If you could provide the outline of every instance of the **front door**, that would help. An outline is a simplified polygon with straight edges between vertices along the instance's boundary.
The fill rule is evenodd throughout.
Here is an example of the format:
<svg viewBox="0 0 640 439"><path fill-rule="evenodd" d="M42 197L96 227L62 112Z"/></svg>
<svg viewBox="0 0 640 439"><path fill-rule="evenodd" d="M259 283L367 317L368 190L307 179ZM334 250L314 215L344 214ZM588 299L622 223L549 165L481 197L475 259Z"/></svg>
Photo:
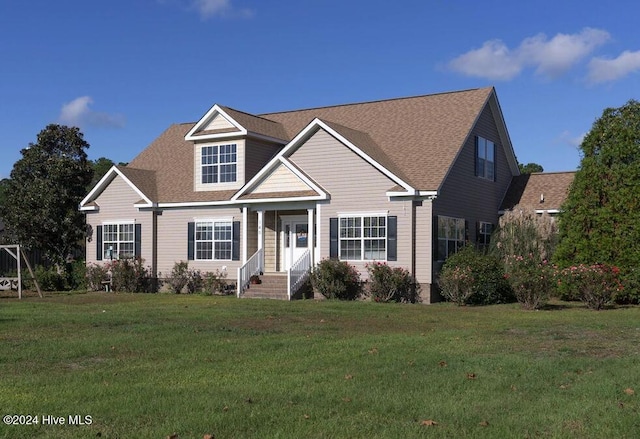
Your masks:
<svg viewBox="0 0 640 439"><path fill-rule="evenodd" d="M284 271L288 270L294 262L300 258L308 248L308 217L300 217L298 218L287 218L282 220L282 244L284 263Z"/></svg>

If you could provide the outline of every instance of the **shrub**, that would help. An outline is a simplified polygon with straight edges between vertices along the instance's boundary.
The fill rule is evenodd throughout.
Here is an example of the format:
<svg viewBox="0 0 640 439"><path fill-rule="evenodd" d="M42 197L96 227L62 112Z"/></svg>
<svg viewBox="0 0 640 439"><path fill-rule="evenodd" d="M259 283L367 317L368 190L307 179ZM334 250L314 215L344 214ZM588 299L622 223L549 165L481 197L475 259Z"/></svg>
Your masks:
<svg viewBox="0 0 640 439"><path fill-rule="evenodd" d="M546 260L540 261L532 254L526 257L520 256L512 256L507 258L506 265L506 275L517 300L523 308L529 310L538 309L545 305L548 300L554 284L554 269L548 264Z"/></svg>
<svg viewBox="0 0 640 439"><path fill-rule="evenodd" d="M46 291L61 291L65 289L65 276L58 272L56 267L45 268L44 266L40 265L36 267L34 274L35 277L41 290Z"/></svg>
<svg viewBox="0 0 640 439"><path fill-rule="evenodd" d="M355 300L361 296L362 290L359 273L355 268L346 262L332 259L322 259L317 265L311 273L310 279L314 292L318 292L328 299Z"/></svg>
<svg viewBox="0 0 640 439"><path fill-rule="evenodd" d="M448 301L453 302L459 306L465 305L473 294L475 281L471 268L468 266L459 266L445 263L441 271L438 279L438 283L442 296Z"/></svg>
<svg viewBox="0 0 640 439"><path fill-rule="evenodd" d="M187 281L186 285L188 293L193 294L202 290L204 284L202 274L200 270L194 269L189 269L187 272Z"/></svg>
<svg viewBox="0 0 640 439"><path fill-rule="evenodd" d="M599 310L613 301L617 293L623 291L623 286L619 278L620 271L617 267L604 264L594 264L592 265L580 264L566 268L559 273L559 284L565 295L578 298L586 304L589 309Z"/></svg>
<svg viewBox="0 0 640 439"><path fill-rule="evenodd" d="M514 300L514 296L509 284L505 278L503 266L497 257L483 253L472 246L467 246L447 259L441 271L438 282L442 294L446 299L459 305L468 304L484 305L510 302Z"/></svg>
<svg viewBox="0 0 640 439"><path fill-rule="evenodd" d="M367 264L367 269L369 276L369 293L374 301L379 302L392 302L415 303L420 301L420 288L417 282L406 269L398 267L393 268L384 263L377 263Z"/></svg>
<svg viewBox="0 0 640 439"><path fill-rule="evenodd" d="M68 265L67 269L70 270L67 281L68 287L73 290L87 290L87 273L86 275L87 268L84 260L75 260Z"/></svg>
<svg viewBox="0 0 640 439"><path fill-rule="evenodd" d="M103 290L103 286L102 282L109 279L108 267L104 265L94 264L89 264L86 268L86 274L85 272L87 289L91 291L99 291Z"/></svg>
<svg viewBox="0 0 640 439"><path fill-rule="evenodd" d="M187 261L181 261L175 263L170 275L168 282L172 291L177 294L180 294L189 281L189 270Z"/></svg>
<svg viewBox="0 0 640 439"><path fill-rule="evenodd" d="M226 283L227 271L222 271L216 270L216 273L208 272L204 273L203 278L204 294L226 294L226 289L227 281Z"/></svg>
<svg viewBox="0 0 640 439"><path fill-rule="evenodd" d="M154 283L149 270L144 267L144 260L140 258L123 258L121 259L112 261L108 265L111 275L112 287L113 291L120 292L154 292Z"/></svg>
<svg viewBox="0 0 640 439"><path fill-rule="evenodd" d="M635 268L625 270L621 270L620 278L623 288L615 293L614 299L617 304L640 304L640 270Z"/></svg>

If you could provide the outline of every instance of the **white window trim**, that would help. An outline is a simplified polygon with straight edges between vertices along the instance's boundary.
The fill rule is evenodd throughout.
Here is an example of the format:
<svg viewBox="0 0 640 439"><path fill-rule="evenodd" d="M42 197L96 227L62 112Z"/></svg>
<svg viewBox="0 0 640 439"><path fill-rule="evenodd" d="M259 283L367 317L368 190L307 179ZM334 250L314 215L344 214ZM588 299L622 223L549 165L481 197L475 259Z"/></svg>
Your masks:
<svg viewBox="0 0 640 439"><path fill-rule="evenodd" d="M233 217L225 217L223 218L194 218L194 252L193 256L195 261L233 261ZM219 259L215 258L215 242L229 242L229 240L215 240L215 223L227 223L231 224L231 256L227 259ZM199 223L207 223L211 224L212 230L212 240L197 240L197 228ZM198 250L197 246L198 242L212 242L211 258L198 258Z"/></svg>
<svg viewBox="0 0 640 439"><path fill-rule="evenodd" d="M483 158L485 165L483 169L484 173L483 175L478 174L477 163L476 166L476 176L483 179L490 181L494 181L496 172L496 159L495 154L497 150L494 142L481 136L476 136L475 156L476 163ZM494 154L493 161L489 162L487 158L488 152L488 147L487 143L492 145L492 154ZM490 178L488 175L488 171L489 167L486 164L490 163L493 170L494 175ZM484 141L484 154L481 158L480 154L480 148L479 148L481 141Z"/></svg>
<svg viewBox="0 0 640 439"><path fill-rule="evenodd" d="M479 221L478 229L478 235L477 240L480 245L489 245L490 241L490 237L493 232L494 228L494 224L490 222L484 221ZM491 232L487 234L488 233L483 233L483 226L485 225L490 225L491 227ZM484 241L489 241L487 242L481 242L480 237L484 236L488 238Z"/></svg>
<svg viewBox="0 0 640 439"><path fill-rule="evenodd" d="M242 187L244 183L245 155L245 149L246 143L244 139L231 140L211 142L195 143L194 146L194 191L200 191L223 190L230 189L238 189ZM236 180L232 182L202 183L202 151L204 147L208 147L226 145L231 145L236 144Z"/></svg>
<svg viewBox="0 0 640 439"><path fill-rule="evenodd" d="M344 261L363 262L375 261L386 262L388 254L388 211L383 213L379 212L373 213L369 212L361 213L353 213L349 214L345 213L338 213L338 255L339 259ZM385 234L384 238L385 244L385 251L384 249L385 257L382 259L365 259L365 240L379 240L383 238L366 238L364 235L364 218L370 218L375 216L376 218L383 217L385 218L385 227L384 225ZM361 223L360 227L361 235L359 238L343 238L340 236L341 226L341 219L345 219L348 218L361 218ZM341 257L342 251L342 240L360 241L360 249L361 259L350 259Z"/></svg>
<svg viewBox="0 0 640 439"><path fill-rule="evenodd" d="M121 252L120 249L122 243L133 243L132 257L135 257L135 244L136 246L135 227L136 223L135 220L128 220L116 221L111 220L101 222L102 228L102 260L118 260L122 257L120 256ZM120 227L126 225L133 225L133 241L120 241ZM113 241L105 239L105 236L107 232L107 227L104 226L118 226L117 235L117 240ZM109 243L116 243L118 249L114 258L113 255L109 256L105 253L105 246Z"/></svg>
<svg viewBox="0 0 640 439"><path fill-rule="evenodd" d="M438 261L444 261L454 253L449 254L448 249L448 241L454 241L458 242L458 239L452 239L447 237L443 238L440 237L440 224L437 225L438 234L437 232L438 248L440 241L447 241L447 255L443 257L438 251ZM438 222L441 218L444 219L450 219L458 221L462 221L463 225L463 230L466 236L466 220L463 218L447 216L441 215L443 216L438 216ZM466 245L463 238L462 246ZM459 252L459 249L455 250Z"/></svg>

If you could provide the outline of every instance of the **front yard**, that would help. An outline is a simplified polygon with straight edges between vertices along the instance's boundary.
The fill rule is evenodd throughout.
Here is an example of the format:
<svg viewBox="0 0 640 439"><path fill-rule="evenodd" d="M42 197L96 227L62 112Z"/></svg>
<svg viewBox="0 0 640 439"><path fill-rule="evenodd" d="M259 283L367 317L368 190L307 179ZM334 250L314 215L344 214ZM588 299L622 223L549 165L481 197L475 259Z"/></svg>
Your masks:
<svg viewBox="0 0 640 439"><path fill-rule="evenodd" d="M280 438L521 437L612 438L636 437L640 429L640 307L622 307L598 312L587 310L583 305L556 302L540 311L524 311L516 304L481 307L457 307L450 304L407 305L360 302L310 301L285 302L191 295L90 293L49 295L44 298L0 299L0 406L3 415L30 415L39 422L33 425L0 425L0 438L163 438L176 434L178 438ZM9 422L24 423L28 419L15 417Z"/></svg>

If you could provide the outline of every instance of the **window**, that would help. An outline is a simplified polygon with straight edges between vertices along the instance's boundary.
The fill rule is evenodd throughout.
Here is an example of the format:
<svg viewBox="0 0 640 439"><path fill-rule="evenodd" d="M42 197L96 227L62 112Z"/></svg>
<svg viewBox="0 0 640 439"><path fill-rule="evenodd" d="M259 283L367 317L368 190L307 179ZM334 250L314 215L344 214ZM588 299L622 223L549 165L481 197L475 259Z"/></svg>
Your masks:
<svg viewBox="0 0 640 439"><path fill-rule="evenodd" d="M458 251L464 246L466 233L464 219L440 216L438 218L438 260L444 260Z"/></svg>
<svg viewBox="0 0 640 439"><path fill-rule="evenodd" d="M195 260L232 260L232 223L227 221L222 222L195 222Z"/></svg>
<svg viewBox="0 0 640 439"><path fill-rule="evenodd" d="M478 235L477 239L480 247L487 247L490 243L490 238L493 231L493 224L486 222L480 222L478 229Z"/></svg>
<svg viewBox="0 0 640 439"><path fill-rule="evenodd" d="M122 224L105 224L102 229L103 234L102 238L103 258L106 260L124 258L131 258L135 256L135 227L133 223L126 223Z"/></svg>
<svg viewBox="0 0 640 439"><path fill-rule="evenodd" d="M477 137L476 152L476 176L490 180L495 180L495 143L481 137Z"/></svg>
<svg viewBox="0 0 640 439"><path fill-rule="evenodd" d="M237 144L223 144L225 145L203 146L201 152L201 181L203 184L235 182L237 178Z"/></svg>
<svg viewBox="0 0 640 439"><path fill-rule="evenodd" d="M353 216L339 218L339 241L340 249L339 254L341 260L386 260L387 234L387 218L384 216Z"/></svg>

